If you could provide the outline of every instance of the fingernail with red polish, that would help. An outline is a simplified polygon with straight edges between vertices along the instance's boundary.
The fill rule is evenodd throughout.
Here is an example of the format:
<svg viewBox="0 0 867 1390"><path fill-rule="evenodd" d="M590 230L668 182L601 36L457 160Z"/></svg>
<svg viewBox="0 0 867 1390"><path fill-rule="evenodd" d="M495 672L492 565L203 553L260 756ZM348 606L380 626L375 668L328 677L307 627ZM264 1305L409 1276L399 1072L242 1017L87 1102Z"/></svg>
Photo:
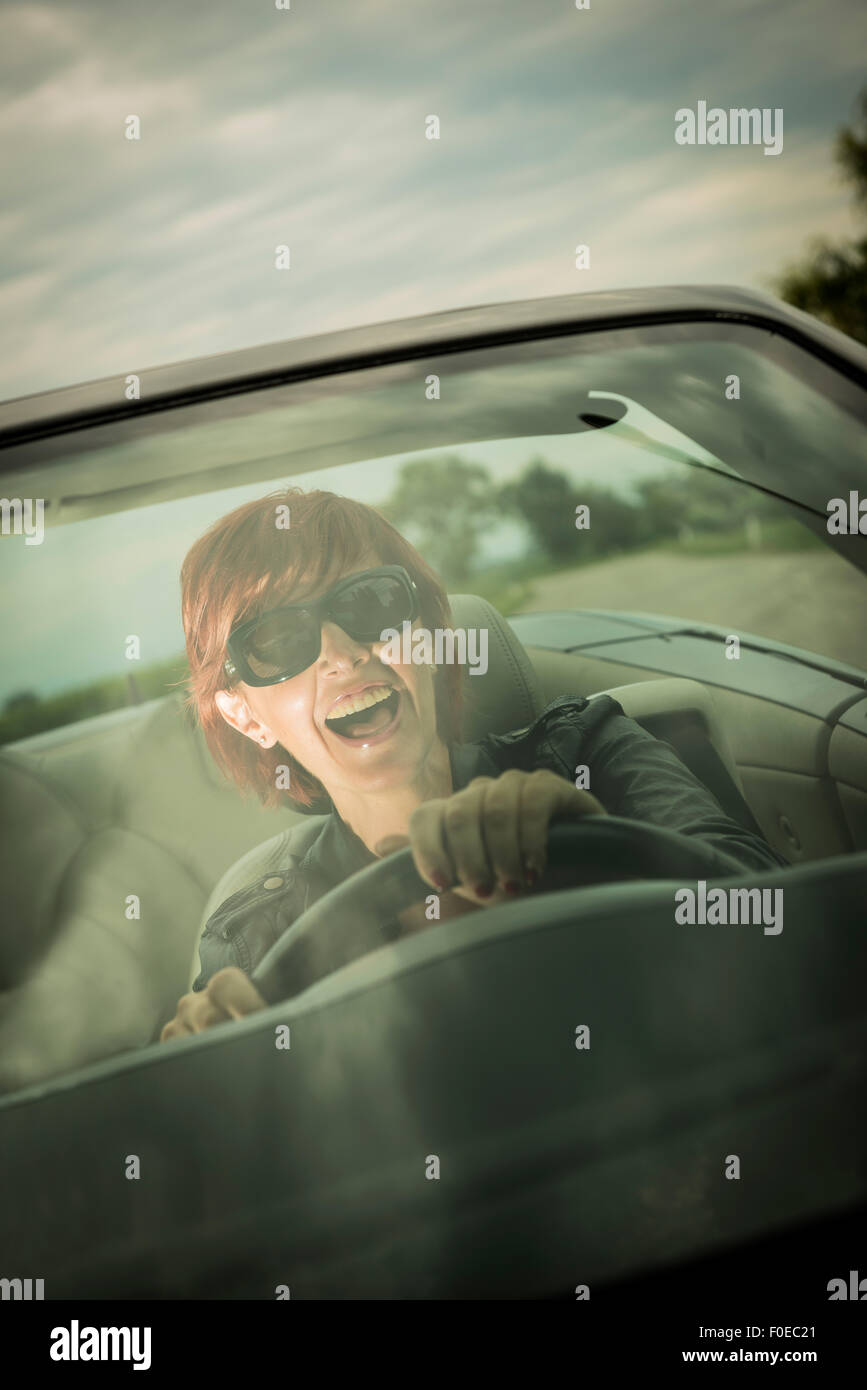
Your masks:
<svg viewBox="0 0 867 1390"><path fill-rule="evenodd" d="M487 897L491 895L493 890L491 885L487 884L476 885L475 891L478 897Z"/></svg>
<svg viewBox="0 0 867 1390"><path fill-rule="evenodd" d="M448 889L449 885L447 878L442 874L437 872L431 874L431 878L436 887L442 890Z"/></svg>
<svg viewBox="0 0 867 1390"><path fill-rule="evenodd" d="M520 889L520 885L514 881L510 880L506 880L503 885L505 892L511 895L519 893Z"/></svg>
<svg viewBox="0 0 867 1390"><path fill-rule="evenodd" d="M536 869L532 868L528 868L526 871L526 881L528 885L532 887L538 880L539 875Z"/></svg>

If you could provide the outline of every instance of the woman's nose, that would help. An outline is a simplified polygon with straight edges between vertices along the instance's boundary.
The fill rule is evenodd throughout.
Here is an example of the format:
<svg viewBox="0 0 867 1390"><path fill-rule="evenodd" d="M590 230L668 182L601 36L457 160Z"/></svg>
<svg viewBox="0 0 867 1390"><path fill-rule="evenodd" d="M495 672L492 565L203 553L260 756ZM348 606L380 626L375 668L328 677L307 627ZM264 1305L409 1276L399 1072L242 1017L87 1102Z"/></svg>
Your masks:
<svg viewBox="0 0 867 1390"><path fill-rule="evenodd" d="M364 661L370 652L368 646L353 639L338 624L329 621L322 623L320 661L330 664L355 666Z"/></svg>

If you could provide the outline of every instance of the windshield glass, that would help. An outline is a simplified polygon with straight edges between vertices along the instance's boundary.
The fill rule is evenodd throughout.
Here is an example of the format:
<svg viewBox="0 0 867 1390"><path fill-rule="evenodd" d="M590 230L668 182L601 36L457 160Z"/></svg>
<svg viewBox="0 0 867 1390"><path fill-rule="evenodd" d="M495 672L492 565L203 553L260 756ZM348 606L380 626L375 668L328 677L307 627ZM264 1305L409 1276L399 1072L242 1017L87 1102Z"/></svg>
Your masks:
<svg viewBox="0 0 867 1390"><path fill-rule="evenodd" d="M43 543L6 533L0 546L0 586L6 654L0 692L0 737L5 742L167 692L185 679L177 579L184 554L209 525L237 505L287 483L327 489L377 506L415 543L452 590L482 594L508 615L537 610L611 609L721 624L867 669L865 609L867 581L857 567L864 539L827 534L827 502L865 484L860 392L806 353L758 330L713 324L589 334L396 364L209 402L21 448L12 453L6 491L46 497ZM140 655L129 660L131 636Z"/></svg>

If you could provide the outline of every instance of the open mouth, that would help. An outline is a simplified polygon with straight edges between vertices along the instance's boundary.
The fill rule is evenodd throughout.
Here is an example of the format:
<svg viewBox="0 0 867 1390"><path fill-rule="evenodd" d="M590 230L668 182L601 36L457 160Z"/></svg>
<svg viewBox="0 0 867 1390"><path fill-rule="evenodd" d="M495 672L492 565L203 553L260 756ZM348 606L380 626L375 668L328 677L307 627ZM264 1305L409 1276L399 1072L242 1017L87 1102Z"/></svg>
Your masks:
<svg viewBox="0 0 867 1390"><path fill-rule="evenodd" d="M358 741L385 734L396 721L400 702L399 692L393 687L380 686L371 688L342 702L338 714L328 716L325 721L329 731L348 741Z"/></svg>

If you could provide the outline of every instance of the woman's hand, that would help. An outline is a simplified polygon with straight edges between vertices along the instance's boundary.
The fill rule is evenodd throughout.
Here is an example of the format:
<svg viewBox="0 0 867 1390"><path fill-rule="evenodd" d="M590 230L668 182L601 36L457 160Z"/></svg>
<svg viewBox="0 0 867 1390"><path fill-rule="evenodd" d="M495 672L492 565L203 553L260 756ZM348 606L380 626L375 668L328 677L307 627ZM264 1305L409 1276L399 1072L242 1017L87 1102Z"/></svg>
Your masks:
<svg viewBox="0 0 867 1390"><path fill-rule="evenodd" d="M227 967L215 973L202 991L188 993L179 1000L175 1017L163 1027L160 1037L161 1042L192 1035L220 1023L239 1018L267 1007L266 1003L245 973L237 967Z"/></svg>
<svg viewBox="0 0 867 1390"><path fill-rule="evenodd" d="M552 818L607 814L602 804L589 792L575 788L569 781L546 769L527 772L511 769L496 778L480 777L447 798L425 801L412 814L409 824L409 840L416 866L421 876L441 893L450 889L477 906L489 906L505 900L537 882L546 867L548 826Z"/></svg>

